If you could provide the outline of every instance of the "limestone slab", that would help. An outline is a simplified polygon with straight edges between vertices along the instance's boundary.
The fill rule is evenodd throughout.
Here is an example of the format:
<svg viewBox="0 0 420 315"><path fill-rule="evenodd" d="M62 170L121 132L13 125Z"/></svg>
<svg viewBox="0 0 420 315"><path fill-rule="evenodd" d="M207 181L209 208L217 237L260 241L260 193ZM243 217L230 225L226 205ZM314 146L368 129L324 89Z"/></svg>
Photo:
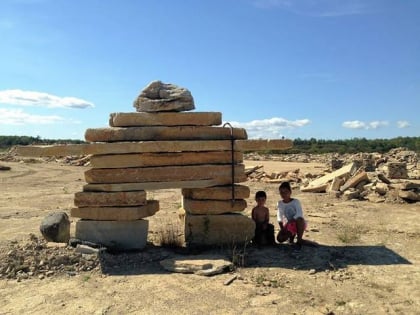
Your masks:
<svg viewBox="0 0 420 315"><path fill-rule="evenodd" d="M182 189L182 195L187 198L192 199L207 199L224 200L228 200L232 199L232 185L226 185L224 186L220 186L205 188L188 188ZM234 185L234 199L247 199L250 195L250 190L248 186L240 185Z"/></svg>
<svg viewBox="0 0 420 315"><path fill-rule="evenodd" d="M110 206L131 206L144 205L146 202L146 193L143 189L139 191L132 191L110 192L79 192L75 193L74 204L78 207L84 207L101 206L105 207Z"/></svg>
<svg viewBox="0 0 420 315"><path fill-rule="evenodd" d="M226 257L213 254L211 255L207 254L202 255L196 255L189 257L182 256L173 258L170 258L160 261L160 265L166 270L173 272L180 273L192 273L203 276L210 276L218 274L229 271L233 268L233 264Z"/></svg>
<svg viewBox="0 0 420 315"><path fill-rule="evenodd" d="M239 214L206 215L194 215L186 213L185 218L185 238L187 245L219 245L226 244L232 246L239 243L249 242L254 236L255 228L255 224L253 220L245 215Z"/></svg>
<svg viewBox="0 0 420 315"><path fill-rule="evenodd" d="M334 178L339 177L344 177L350 175L351 175L355 172L357 167L355 162L353 162L333 172L316 179L310 182L308 186L307 186L303 189L300 190L303 191L315 191L321 189L321 191L325 191L327 187L327 183L333 180Z"/></svg>
<svg viewBox="0 0 420 315"><path fill-rule="evenodd" d="M126 191L149 190L169 189L174 188L199 188L210 187L218 185L225 185L231 183L231 176L218 177L213 179L196 180L178 181L154 182L132 183L97 184L87 184L83 186L83 191ZM243 182L247 180L246 176L243 174L239 176L235 173L235 182Z"/></svg>
<svg viewBox="0 0 420 315"><path fill-rule="evenodd" d="M188 165L207 164L227 164L232 162L232 153L229 151L205 151L203 152L184 152L152 153L119 154L105 155L95 155L91 157L91 166L94 168L114 168L137 167L162 166ZM234 152L234 164L241 163L243 160L243 156L242 152Z"/></svg>
<svg viewBox="0 0 420 315"><path fill-rule="evenodd" d="M293 147L293 141L288 139L269 139L265 140L261 139L260 140L254 139L256 140L252 139L251 140L241 141L238 145L239 149L243 151L255 151L278 150L283 150L288 149Z"/></svg>
<svg viewBox="0 0 420 315"><path fill-rule="evenodd" d="M243 211L247 206L246 200L240 199L235 199L233 203L229 200L202 200L190 199L183 197L182 200L182 206L184 210L188 213L193 214L209 214L213 215L220 214Z"/></svg>
<svg viewBox="0 0 420 315"><path fill-rule="evenodd" d="M194 165L192 166L178 166L156 167L113 169L91 169L85 172L85 178L87 183L121 183L140 182L173 181L214 179L220 177L227 178L231 173L233 168L229 165ZM235 173L240 178L244 177L244 164L235 165Z"/></svg>
<svg viewBox="0 0 420 315"><path fill-rule="evenodd" d="M112 127L146 126L187 126L185 125L194 126L214 126L221 125L222 121L222 114L219 112L158 112L154 113L140 112L130 113L111 113L110 116L109 125Z"/></svg>
<svg viewBox="0 0 420 315"><path fill-rule="evenodd" d="M231 150L231 140L175 140L173 141L130 141L107 143L73 144L65 145L31 146L16 146L16 153L21 156L56 156L79 155L83 155L118 154L132 153L153 152L170 152L191 151L195 152L206 151L227 151ZM275 149L280 149L275 147L270 147L274 140L241 140L234 140L234 151L253 151ZM262 141L263 144L259 145L259 141Z"/></svg>
<svg viewBox="0 0 420 315"><path fill-rule="evenodd" d="M344 192L346 190L354 187L358 184L363 181L368 181L369 179L367 173L364 171L361 172L355 175L349 179L340 187L340 191Z"/></svg>
<svg viewBox="0 0 420 315"><path fill-rule="evenodd" d="M146 246L148 230L148 220L122 221L109 221L87 220L82 219L76 222L75 231L75 237L78 239L104 245L106 247L119 250L143 249Z"/></svg>
<svg viewBox="0 0 420 315"><path fill-rule="evenodd" d="M150 127L134 127L124 128L120 127L100 128L91 128L86 130L85 135L86 142L107 142L130 141L148 141L171 140L225 140L231 138L231 130L228 128L205 126L175 126L171 127L154 126ZM247 139L247 134L244 128L233 128L232 130L234 139Z"/></svg>
<svg viewBox="0 0 420 315"><path fill-rule="evenodd" d="M71 211L71 216L74 217L85 219L103 221L128 221L137 220L154 215L159 209L159 202L156 200L149 200L146 204L142 206L120 207L94 207L72 208Z"/></svg>

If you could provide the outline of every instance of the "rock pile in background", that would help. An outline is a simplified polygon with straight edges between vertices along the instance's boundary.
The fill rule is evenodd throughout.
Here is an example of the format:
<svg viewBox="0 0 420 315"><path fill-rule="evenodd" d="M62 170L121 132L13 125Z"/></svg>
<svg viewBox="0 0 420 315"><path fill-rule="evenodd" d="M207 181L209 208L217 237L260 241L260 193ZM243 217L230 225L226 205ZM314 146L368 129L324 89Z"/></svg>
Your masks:
<svg viewBox="0 0 420 315"><path fill-rule="evenodd" d="M345 154L341 155L335 154L311 155L267 155L249 154L244 158L255 160L266 160L294 162L316 162L325 164L325 169L318 176L308 173L301 173L299 169L292 170L285 172L274 172L267 174L261 165L248 167L245 171L250 181L263 181L269 183L278 183L289 180L296 187L300 187L303 192L327 192L339 197L350 199L366 199L373 202L415 202L420 200L420 171L418 157L416 153L405 148L391 149L387 154L371 153Z"/></svg>

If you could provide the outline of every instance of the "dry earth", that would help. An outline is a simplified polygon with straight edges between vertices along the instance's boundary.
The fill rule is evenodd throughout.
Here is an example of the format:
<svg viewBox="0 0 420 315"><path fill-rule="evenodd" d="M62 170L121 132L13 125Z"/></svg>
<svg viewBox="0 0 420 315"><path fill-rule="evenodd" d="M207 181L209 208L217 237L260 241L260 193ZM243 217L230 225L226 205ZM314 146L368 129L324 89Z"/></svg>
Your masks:
<svg viewBox="0 0 420 315"><path fill-rule="evenodd" d="M191 252L161 248L155 244L163 225L171 224L178 226L178 208L180 204L180 190L148 191L148 196L160 201L161 210L150 219L150 244L143 252L107 254L97 267L89 271L52 273L47 277L29 277L22 279L0 277L0 314L161 314L170 312L174 314L380 314L420 314L420 233L418 215L419 203L408 204L372 203L365 201L346 201L324 194L302 193L296 190L294 196L301 199L309 224L307 238L320 243L319 248L305 247L297 251L287 244L261 248L246 248L244 265L229 273L208 277L189 274L177 274L164 271L159 264L160 259L182 254L193 257ZM1 162L6 166L10 166L12 170L0 171L0 262L5 261L13 248L23 248L30 243L30 232L40 237L39 224L47 214L57 210L69 212L73 202L73 194L81 190L84 183L84 167L67 166L54 163L27 163ZM249 182L251 190L247 211L248 215L253 205L253 194L260 189L267 190L272 223L275 223L275 205L278 199L277 184ZM295 163L259 161L267 172L291 170L297 168L314 173L320 172L324 165L317 163ZM203 251L209 254L224 254L231 260L234 251L231 247ZM234 272L239 277L229 285L223 284Z"/></svg>

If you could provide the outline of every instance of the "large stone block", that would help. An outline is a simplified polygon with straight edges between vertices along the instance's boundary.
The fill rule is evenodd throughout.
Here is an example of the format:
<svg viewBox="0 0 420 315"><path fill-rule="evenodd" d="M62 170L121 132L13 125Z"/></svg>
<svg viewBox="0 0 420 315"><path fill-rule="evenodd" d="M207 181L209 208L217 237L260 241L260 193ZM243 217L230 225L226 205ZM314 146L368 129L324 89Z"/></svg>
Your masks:
<svg viewBox="0 0 420 315"><path fill-rule="evenodd" d="M153 153L118 154L106 155L95 155L91 157L91 166L94 168L115 168L138 167L163 166L189 165L208 164L227 164L232 162L232 153L229 151L211 151L209 152L185 152ZM235 164L243 162L243 154L240 152L234 152L234 160Z"/></svg>
<svg viewBox="0 0 420 315"><path fill-rule="evenodd" d="M17 154L23 156L55 156L99 154L121 154L130 153L153 152L170 152L191 151L195 152L206 151L227 151L231 150L231 140L180 140L178 141L147 141L125 142L103 143L80 144L68 145L36 146L17 146L16 149ZM290 144L290 140L234 140L234 150L241 151L275 150L276 149L280 150L282 147L287 148Z"/></svg>
<svg viewBox="0 0 420 315"><path fill-rule="evenodd" d="M108 221L112 220L117 221L128 221L137 220L154 215L159 209L159 202L155 200L149 200L146 204L142 206L123 207L91 207L75 208L71 209L71 216L76 217L83 219L95 220L102 221Z"/></svg>
<svg viewBox="0 0 420 315"><path fill-rule="evenodd" d="M249 242L254 237L255 229L255 224L253 220L241 214L204 215L197 215L185 214L185 238L187 245L220 245L225 244L231 246L240 243Z"/></svg>
<svg viewBox="0 0 420 315"><path fill-rule="evenodd" d="M89 142L107 142L130 141L148 141L171 140L224 140L231 139L231 129L227 128L206 126L177 126L169 127L153 126L151 127L138 127L122 128L120 127L87 129L85 133L85 139ZM247 139L247 134L244 128L233 128L232 130L234 139Z"/></svg>
<svg viewBox="0 0 420 315"><path fill-rule="evenodd" d="M193 214L212 214L212 215L243 211L247 206L247 202L242 199L236 199L232 202L228 200L200 200L190 199L183 197L182 200L182 206L184 210L188 213Z"/></svg>
<svg viewBox="0 0 420 315"><path fill-rule="evenodd" d="M148 230L148 220L122 221L108 221L86 220L80 220L76 222L75 233L75 238L82 240L104 245L106 247L119 250L142 249L146 246Z"/></svg>
<svg viewBox="0 0 420 315"><path fill-rule="evenodd" d="M187 198L192 199L203 199L224 200L228 200L232 199L232 185L226 185L224 186L219 186L204 188L188 188L182 189L182 195ZM238 185L234 185L234 199L247 199L250 195L250 190L248 186Z"/></svg>
<svg viewBox="0 0 420 315"><path fill-rule="evenodd" d="M106 207L115 206L133 206L144 205L146 202L146 193L143 189L139 191L132 191L110 192L79 192L75 193L75 197L74 202L75 206L80 207L89 207L102 206Z"/></svg>
<svg viewBox="0 0 420 315"><path fill-rule="evenodd" d="M212 179L220 177L226 178L231 174L232 170L231 165L194 165L192 166L178 166L156 167L135 168L113 169L91 169L85 172L85 178L87 183L119 183L142 182L151 182L180 181ZM241 179L246 178L243 164L235 165L235 182L237 178Z"/></svg>
<svg viewBox="0 0 420 315"><path fill-rule="evenodd" d="M111 113L110 116L109 125L113 127L145 126L183 126L187 125L192 126L204 126L221 125L222 121L222 116L220 112L159 112L153 113L138 112L134 113Z"/></svg>
<svg viewBox="0 0 420 315"><path fill-rule="evenodd" d="M83 191L96 191L100 192L115 191L126 191L149 190L169 189L176 188L201 188L210 187L218 185L225 185L231 183L231 175L227 176L210 179L196 180L177 181L155 182L131 183L98 184L87 184L83 186ZM243 174L235 174L235 182L243 182L247 180Z"/></svg>

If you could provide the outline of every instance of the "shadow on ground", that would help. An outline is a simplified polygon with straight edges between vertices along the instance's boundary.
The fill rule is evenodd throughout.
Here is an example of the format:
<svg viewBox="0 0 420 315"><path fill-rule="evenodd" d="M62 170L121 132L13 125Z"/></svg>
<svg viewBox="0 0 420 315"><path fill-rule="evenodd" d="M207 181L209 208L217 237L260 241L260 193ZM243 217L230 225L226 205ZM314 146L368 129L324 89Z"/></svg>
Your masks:
<svg viewBox="0 0 420 315"><path fill-rule="evenodd" d="M305 270L314 269L318 270L327 269L345 268L350 265L388 265L411 264L411 262L385 246L363 246L359 245L351 246L334 246L320 245L317 247L303 247L297 251L293 246L281 244L262 248L250 248L245 267L275 267Z"/></svg>
<svg viewBox="0 0 420 315"><path fill-rule="evenodd" d="M255 247L247 247L241 251L228 249L171 249L154 246L148 246L145 250L137 252L101 253L100 258L101 272L111 275L166 274L170 274L162 268L159 263L163 259L181 256L193 260L196 255L201 254L217 257L224 255L227 260L234 261L238 267L245 268L268 267L275 267L298 270L320 270L345 268L351 265L411 265L410 261L384 246L334 246L320 245L316 247L303 247L299 250L289 245L284 244L259 248Z"/></svg>

